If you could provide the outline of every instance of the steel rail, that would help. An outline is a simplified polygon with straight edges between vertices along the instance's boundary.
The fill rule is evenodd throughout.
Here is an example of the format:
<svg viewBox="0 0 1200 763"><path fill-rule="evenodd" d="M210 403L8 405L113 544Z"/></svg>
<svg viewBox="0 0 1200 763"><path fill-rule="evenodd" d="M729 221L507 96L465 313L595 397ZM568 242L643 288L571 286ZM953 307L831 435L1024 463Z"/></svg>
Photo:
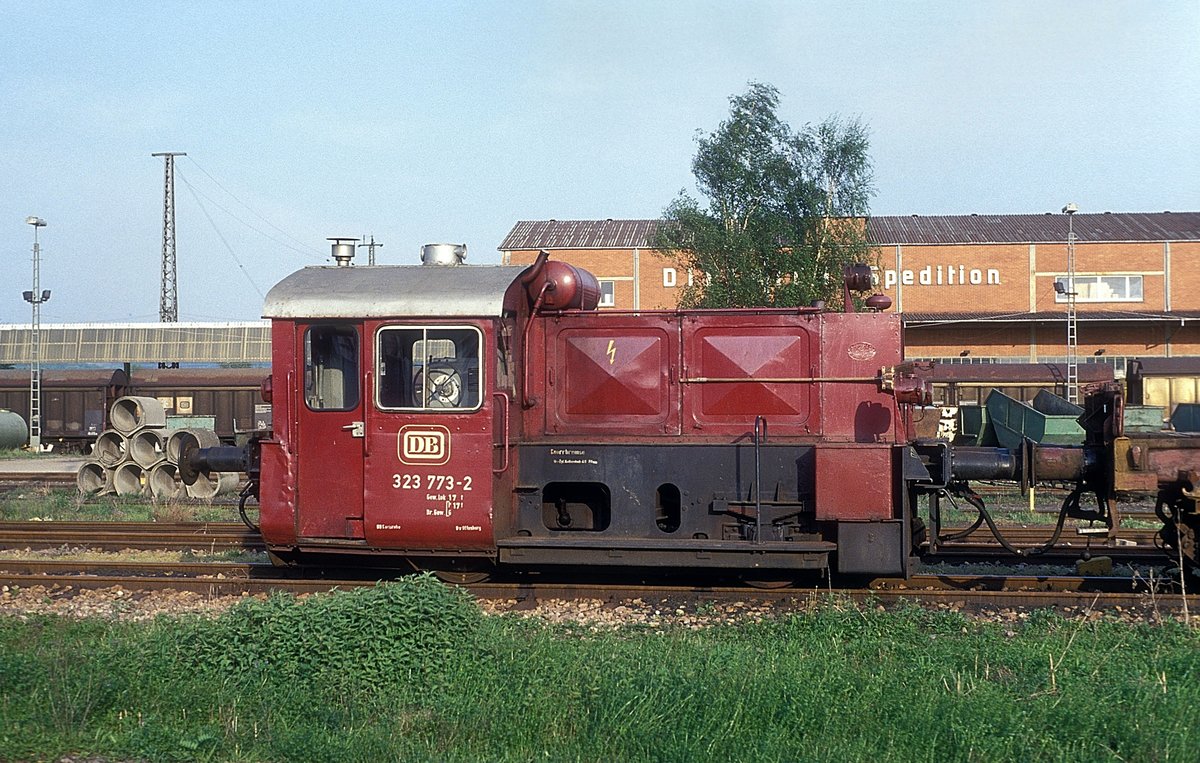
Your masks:
<svg viewBox="0 0 1200 763"><path fill-rule="evenodd" d="M264 545L260 537L241 523L232 523L74 522L45 521L41 522L0 522L0 548L18 548L43 549L63 547L81 547L104 550L147 549L177 550L182 549L227 550L238 549L262 549Z"/></svg>
<svg viewBox="0 0 1200 763"><path fill-rule="evenodd" d="M1132 581L1127 578L1081 578L921 575L907 580L875 580L869 588L795 588L768 590L742 587L681 585L669 586L612 584L499 582L476 584L464 587L478 599L508 601L513 609L529 609L544 601L599 601L611 606L634 604L652 606L655 600L673 608L717 602L771 603L784 610L846 600L885 605L905 601L984 608L993 607L1040 608L1045 607L1177 611L1185 605L1180 594L1129 591ZM69 596L81 590L118 588L131 591L189 591L211 596L235 596L283 591L310 593L377 585L376 578L342 579L259 578L248 577L46 574L0 571L0 583L10 589L38 587L49 595ZM1200 609L1200 594L1185 597L1190 610ZM1109 590L1125 585L1126 591Z"/></svg>
<svg viewBox="0 0 1200 763"><path fill-rule="evenodd" d="M72 577L95 576L118 576L135 578L156 577L178 577L263 578L272 577L278 579L284 574L271 564L262 564L227 562L140 562L117 559L101 560L57 560L0 558L0 571L17 575L31 575Z"/></svg>
<svg viewBox="0 0 1200 763"><path fill-rule="evenodd" d="M179 532L200 532L213 534L248 533L248 529L241 522L212 522L190 521L171 522L145 521L89 521L59 520L39 520L25 521L0 521L0 532L26 532L37 533L49 528L86 532L112 527L120 528L133 532L152 532L156 531Z"/></svg>

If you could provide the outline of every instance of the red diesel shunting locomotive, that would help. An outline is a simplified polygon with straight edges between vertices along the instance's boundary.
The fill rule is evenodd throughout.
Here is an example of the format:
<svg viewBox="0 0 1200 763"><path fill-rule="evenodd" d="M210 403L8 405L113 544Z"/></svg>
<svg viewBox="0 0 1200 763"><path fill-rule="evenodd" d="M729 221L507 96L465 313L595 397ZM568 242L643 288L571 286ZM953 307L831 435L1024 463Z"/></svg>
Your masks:
<svg viewBox="0 0 1200 763"><path fill-rule="evenodd" d="M598 286L592 274L543 256L531 267L463 266L457 251L427 246L422 266L308 267L282 280L267 296L263 314L272 320L273 430L249 456L259 495L261 532L273 553L286 560L308 552L392 554L441 571L488 569L495 565L572 565L790 570L827 567L832 557L841 571L901 574L907 571L911 531L908 493L902 485L897 445L912 438L906 409L927 395L926 384L903 374L900 320L882 311L835 313L818 308L597 313ZM846 290L869 287L869 278L854 270ZM202 466L222 468L215 451Z"/></svg>
<svg viewBox="0 0 1200 763"><path fill-rule="evenodd" d="M968 480L1050 481L1075 485L1061 508L1058 532L1067 517L1102 522L1111 541L1118 525L1115 497L1128 492L1158 495L1167 546L1182 545L1193 563L1198 513L1192 490L1200 484L1199 442L1149 437L1133 441L1121 429L1121 396L1111 385L1090 396L1081 421L1088 435L1083 446L966 447L913 439L910 409L929 400L929 383L903 362L901 323L882 296L867 298L868 311L854 312L850 291L870 288L869 271L848 268L841 314L819 308L597 312L598 283L589 273L542 256L529 268L462 265L463 248L432 244L418 266L351 267L349 246L335 267L308 267L280 281L267 296L264 312L272 321L273 375L263 390L273 398L273 428L244 449L218 448L184 454L180 469L186 481L202 470L249 472L249 495L259 499L261 533L277 562L328 554L358 554L432 569L448 579L468 580L500 567L660 567L732 570L762 580L828 567L843 573L905 575L925 531L914 510L921 497L929 498L928 547L941 543L939 499L961 496L993 524ZM1081 495L1096 494L1097 508L1083 508Z"/></svg>

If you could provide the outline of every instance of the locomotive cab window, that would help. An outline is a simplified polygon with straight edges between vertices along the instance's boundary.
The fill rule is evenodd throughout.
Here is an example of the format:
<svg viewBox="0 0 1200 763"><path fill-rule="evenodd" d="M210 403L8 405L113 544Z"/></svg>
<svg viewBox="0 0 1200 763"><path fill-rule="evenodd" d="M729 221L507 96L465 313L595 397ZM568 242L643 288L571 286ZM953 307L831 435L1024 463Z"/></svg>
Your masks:
<svg viewBox="0 0 1200 763"><path fill-rule="evenodd" d="M340 326L315 326L308 329L305 336L305 362L304 389L306 405L313 410L351 410L359 405L359 348L358 333L354 327Z"/></svg>
<svg viewBox="0 0 1200 763"><path fill-rule="evenodd" d="M469 327L454 328L436 327L384 327L377 334L377 405L382 409L427 410L473 410L480 406L481 373L480 366L482 335L478 329Z"/></svg>

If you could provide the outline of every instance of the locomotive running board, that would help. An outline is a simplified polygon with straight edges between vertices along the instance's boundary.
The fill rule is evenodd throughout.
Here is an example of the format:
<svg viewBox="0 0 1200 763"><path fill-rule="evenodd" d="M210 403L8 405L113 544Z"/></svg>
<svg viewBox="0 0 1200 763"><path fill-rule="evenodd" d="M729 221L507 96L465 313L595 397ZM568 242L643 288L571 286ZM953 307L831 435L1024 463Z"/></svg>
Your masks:
<svg viewBox="0 0 1200 763"><path fill-rule="evenodd" d="M824 541L802 542L771 541L759 543L732 541L617 539L543 538L518 537L499 540L497 544L501 563L528 564L667 567L690 566L725 568L819 569L828 567L829 554L836 550L836 544Z"/></svg>

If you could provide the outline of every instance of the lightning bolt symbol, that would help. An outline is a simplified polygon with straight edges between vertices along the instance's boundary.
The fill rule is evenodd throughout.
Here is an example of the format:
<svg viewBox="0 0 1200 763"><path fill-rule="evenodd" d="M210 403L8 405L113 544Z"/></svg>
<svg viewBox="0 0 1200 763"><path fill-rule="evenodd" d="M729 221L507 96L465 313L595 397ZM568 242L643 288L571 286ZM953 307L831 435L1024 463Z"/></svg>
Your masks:
<svg viewBox="0 0 1200 763"><path fill-rule="evenodd" d="M616 350L615 345L615 340L610 340L607 349L606 353L609 359L610 365L613 365L615 362L615 354Z"/></svg>

